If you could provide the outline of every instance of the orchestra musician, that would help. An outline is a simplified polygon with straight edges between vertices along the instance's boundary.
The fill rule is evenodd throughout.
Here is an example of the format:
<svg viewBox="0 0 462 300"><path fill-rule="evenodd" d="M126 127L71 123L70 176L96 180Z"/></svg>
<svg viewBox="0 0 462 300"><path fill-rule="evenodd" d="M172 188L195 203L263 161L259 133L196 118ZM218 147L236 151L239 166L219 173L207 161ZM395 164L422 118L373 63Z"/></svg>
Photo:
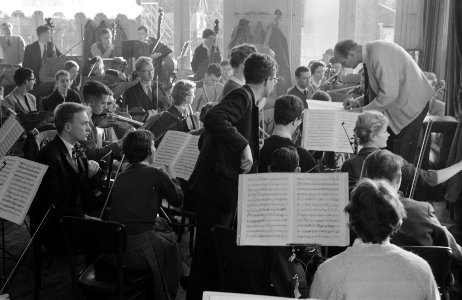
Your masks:
<svg viewBox="0 0 462 300"><path fill-rule="evenodd" d="M32 69L35 74L40 74L40 70L42 65L47 58L58 57L62 55L56 46L52 42L52 37L51 30L50 26L46 25L41 25L37 27L36 32L38 37L37 41L25 47L24 58L23 63L23 67ZM40 83L40 78L37 77L37 83Z"/></svg>
<svg viewBox="0 0 462 300"><path fill-rule="evenodd" d="M191 110L191 105L195 96L194 95L194 91L196 86L195 83L189 80L178 80L173 87L172 93L173 105L169 107L167 111L177 118L177 125L175 129L172 129L177 131L188 132L193 129L198 129L198 120Z"/></svg>
<svg viewBox="0 0 462 300"><path fill-rule="evenodd" d="M0 46L3 52L3 58L2 63L12 65L22 65L24 57L25 45L25 41L21 36L17 35L13 35L13 26L10 22L2 23L2 30L5 36L0 36Z"/></svg>
<svg viewBox="0 0 462 300"><path fill-rule="evenodd" d="M375 110L382 111L389 120L389 132L392 136L388 141L387 149L413 163L421 127L428 110L428 104L434 93L423 72L406 50L394 43L383 41L375 41L360 45L352 40L344 40L337 43L334 50L335 57L346 67L355 68L362 62L365 74L366 95L357 99L347 98L343 104L346 109L356 108L361 111L366 110Z"/></svg>
<svg viewBox="0 0 462 300"><path fill-rule="evenodd" d="M247 58L244 64L244 74L246 83L243 87L235 89L223 97L222 101L208 111L204 121L205 131L202 135L199 147L201 150L193 172L188 182L189 193L197 216L197 229L196 242L190 276L190 283L187 293L187 299L202 299L202 291L207 290L214 290L218 288L218 277L214 247L210 231L213 225L232 226L237 205L238 183L239 174L252 172L256 171L259 154L259 112L266 103L266 99L278 81L276 75L278 66L274 59L267 55L254 53Z"/></svg>
<svg viewBox="0 0 462 300"><path fill-rule="evenodd" d="M79 74L80 66L74 61L66 61L64 65L64 70L68 71L70 75L71 85L71 89L76 92L78 93L80 90L82 82L82 76L83 75Z"/></svg>
<svg viewBox="0 0 462 300"><path fill-rule="evenodd" d="M94 56L99 56L103 58L113 58L114 56L114 45L112 42L112 35L111 31L107 28L102 28L100 38L102 40L91 45L91 54Z"/></svg>
<svg viewBox="0 0 462 300"><path fill-rule="evenodd" d="M283 95L277 99L274 105L274 117L275 127L270 137L264 140L264 144L260 151L260 158L258 162L258 167L259 173L263 173L268 172L268 168L274 150L283 147L293 147L297 150L299 158L299 165L303 173L313 170L316 166L316 162L308 151L301 147L296 146L292 139L295 132L302 122L302 115L304 107L301 99L293 95Z"/></svg>
<svg viewBox="0 0 462 300"><path fill-rule="evenodd" d="M150 45L149 50L150 56L153 60L155 69L155 73L154 75L156 79L162 73L162 60L174 51L161 41L159 42L157 38L148 35L148 30L146 26L142 25L137 28L138 36L139 40L146 42Z"/></svg>
<svg viewBox="0 0 462 300"><path fill-rule="evenodd" d="M197 83L197 88L195 91L195 98L192 107L194 112L198 112L205 104L210 103L216 103L220 101L222 96L223 85L219 83L220 78L222 74L221 66L217 63L211 63L207 68L207 70L203 79Z"/></svg>
<svg viewBox="0 0 462 300"><path fill-rule="evenodd" d="M299 66L295 71L295 75L296 83L293 87L287 90L287 94L296 96L302 100L304 108L308 108L307 99L311 99L312 94L312 90L308 88L310 84L311 75L310 71L307 67L303 66Z"/></svg>
<svg viewBox="0 0 462 300"><path fill-rule="evenodd" d="M309 67L311 72L311 77L309 87L308 87L310 91L311 95L316 91L319 89L321 90L325 90L326 88L324 85L325 81L326 83L326 79L324 76L325 70L325 66L324 62L320 61L313 61Z"/></svg>
<svg viewBox="0 0 462 300"><path fill-rule="evenodd" d="M35 96L30 93L33 89L37 79L36 78L34 73L31 69L27 68L20 68L15 71L14 75L14 79L16 86L11 93L4 97L4 105L8 108L12 110L17 113L28 113L37 111L37 105Z"/></svg>
<svg viewBox="0 0 462 300"><path fill-rule="evenodd" d="M72 83L71 76L68 71L63 70L59 70L55 75L55 79L56 89L49 95L41 100L42 102L42 107L44 111L53 111L60 104L66 102L70 102L81 103L81 100L79 94L70 88Z"/></svg>
<svg viewBox="0 0 462 300"><path fill-rule="evenodd" d="M233 73L230 78L226 81L221 95L225 95L232 90L240 87L245 84L245 80L243 71L244 69L244 61L250 54L258 52L256 48L253 44L244 43L233 47L230 51L229 56L230 60L230 64L233 70Z"/></svg>
<svg viewBox="0 0 462 300"><path fill-rule="evenodd" d="M165 98L160 98L164 94L159 85L159 99L157 99L156 91L153 87L154 71L153 60L149 57L140 56L135 63L135 68L139 77L139 82L126 90L123 97L125 102L124 105L128 106L129 113L136 119L142 121L156 114L160 111L166 110L169 104L166 102Z"/></svg>
<svg viewBox="0 0 462 300"><path fill-rule="evenodd" d="M58 135L39 152L37 162L47 165L48 167L31 207L31 227L36 229L50 205L54 204L56 209L42 230L40 236L41 243L51 250L65 250L65 243L60 224L60 217L65 215L89 218L95 218L90 216L98 208L93 191L94 183L92 179L100 169L98 163L87 158L81 150L81 143L87 140L90 130L88 117L86 112L87 108L80 104L70 102L61 104L55 109L54 120Z"/></svg>
<svg viewBox="0 0 462 300"><path fill-rule="evenodd" d="M203 79L209 63L214 62L218 63L221 62L221 55L217 45L215 45L216 33L211 29L205 29L202 34L203 42L195 49L191 63L191 68L195 75L195 82Z"/></svg>
<svg viewBox="0 0 462 300"><path fill-rule="evenodd" d="M227 81L233 74L233 70L230 64L229 60L224 60L220 62L220 65L222 69L222 75L219 82L220 84L224 85Z"/></svg>
<svg viewBox="0 0 462 300"><path fill-rule="evenodd" d="M123 144L123 151L129 163L128 167L118 176L113 188L110 219L125 225L127 230L127 252L125 256L125 265L128 270L149 270L153 271L152 285L152 299L175 299L179 287L181 266L180 255L175 234L164 219L157 216L163 199L175 207L181 206L183 199L182 191L172 166L168 166L163 170L149 166L153 163L155 154L154 137L152 132L145 130L139 130L128 134Z"/></svg>

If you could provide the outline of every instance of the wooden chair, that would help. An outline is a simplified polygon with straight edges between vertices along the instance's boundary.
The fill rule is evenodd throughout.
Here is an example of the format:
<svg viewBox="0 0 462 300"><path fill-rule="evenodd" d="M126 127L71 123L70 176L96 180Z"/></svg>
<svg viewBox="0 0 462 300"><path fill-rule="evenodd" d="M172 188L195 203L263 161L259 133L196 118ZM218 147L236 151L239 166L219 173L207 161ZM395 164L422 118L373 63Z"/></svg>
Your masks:
<svg viewBox="0 0 462 300"><path fill-rule="evenodd" d="M98 295L112 295L117 297L117 299L133 299L145 293L147 285L152 279L150 271L130 272L124 270L123 256L127 249L127 235L125 226L119 223L85 219L74 217L64 217L60 220L65 233L67 244L67 249L70 259L72 285L74 299L79 298L80 294L80 288L85 294ZM76 271L76 253L81 253L85 254L88 262L88 257L102 255L107 255L115 258L115 269L98 260L92 263L84 270L79 277Z"/></svg>
<svg viewBox="0 0 462 300"><path fill-rule="evenodd" d="M451 276L450 272L451 258L452 251L449 247L431 246L404 246L402 248L415 254L427 261L431 268L437 284L440 293L443 299L449 299L448 289L451 284Z"/></svg>
<svg viewBox="0 0 462 300"><path fill-rule="evenodd" d="M267 247L236 246L236 231L230 229L222 226L214 226L211 231L216 251L217 266L219 271L220 291L227 292L244 293L266 295L271 295L270 277L269 252Z"/></svg>

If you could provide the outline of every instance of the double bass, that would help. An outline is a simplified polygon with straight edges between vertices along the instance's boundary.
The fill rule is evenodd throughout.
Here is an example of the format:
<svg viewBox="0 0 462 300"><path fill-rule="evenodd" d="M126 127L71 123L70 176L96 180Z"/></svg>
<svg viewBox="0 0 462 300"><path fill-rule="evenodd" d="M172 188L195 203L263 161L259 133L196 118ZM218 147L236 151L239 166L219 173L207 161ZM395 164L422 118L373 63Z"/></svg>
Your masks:
<svg viewBox="0 0 462 300"><path fill-rule="evenodd" d="M45 60L47 58L58 57L56 50L56 48L54 42L53 34L54 34L55 27L51 20L53 19L51 18L45 18L46 24L46 25L50 27L51 35L51 41L46 43L48 44L47 45L46 54L43 59Z"/></svg>

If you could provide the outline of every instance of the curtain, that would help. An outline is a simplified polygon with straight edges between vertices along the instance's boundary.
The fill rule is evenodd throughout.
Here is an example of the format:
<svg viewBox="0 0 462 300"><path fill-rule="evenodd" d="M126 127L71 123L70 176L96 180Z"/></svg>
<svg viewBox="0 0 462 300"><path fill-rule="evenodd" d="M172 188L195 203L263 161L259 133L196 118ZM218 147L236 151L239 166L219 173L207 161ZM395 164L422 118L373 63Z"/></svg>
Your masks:
<svg viewBox="0 0 462 300"><path fill-rule="evenodd" d="M425 0L424 4L423 21L423 45L422 58L420 62L420 66L425 71L435 72L438 78L444 78L446 63L446 48L448 33L448 27L449 9L450 0Z"/></svg>
<svg viewBox="0 0 462 300"><path fill-rule="evenodd" d="M462 44L462 1L456 0L450 0L448 31L447 52L446 67L446 76L445 76L447 87L446 96L447 98L446 113L459 119L462 112L461 97L460 78L461 80Z"/></svg>

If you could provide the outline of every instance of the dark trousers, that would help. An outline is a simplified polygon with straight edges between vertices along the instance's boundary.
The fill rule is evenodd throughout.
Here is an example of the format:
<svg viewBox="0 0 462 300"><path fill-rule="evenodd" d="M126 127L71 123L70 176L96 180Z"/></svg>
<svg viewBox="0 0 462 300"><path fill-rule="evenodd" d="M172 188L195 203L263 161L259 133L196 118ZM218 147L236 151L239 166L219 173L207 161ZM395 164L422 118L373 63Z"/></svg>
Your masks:
<svg viewBox="0 0 462 300"><path fill-rule="evenodd" d="M219 225L229 227L234 217L234 210L225 210L221 207L217 206L214 202L194 195L197 221L197 230L194 254L191 265L189 285L186 300L201 300L203 291L218 291L219 287L219 275L217 265L215 248L211 233L211 229L213 225Z"/></svg>
<svg viewBox="0 0 462 300"><path fill-rule="evenodd" d="M416 119L404 128L401 130L399 134L395 135L389 127L388 131L390 134L387 145L387 150L392 152L401 156L409 162L413 164L419 136L422 126L423 121L428 111L428 103L426 106Z"/></svg>

